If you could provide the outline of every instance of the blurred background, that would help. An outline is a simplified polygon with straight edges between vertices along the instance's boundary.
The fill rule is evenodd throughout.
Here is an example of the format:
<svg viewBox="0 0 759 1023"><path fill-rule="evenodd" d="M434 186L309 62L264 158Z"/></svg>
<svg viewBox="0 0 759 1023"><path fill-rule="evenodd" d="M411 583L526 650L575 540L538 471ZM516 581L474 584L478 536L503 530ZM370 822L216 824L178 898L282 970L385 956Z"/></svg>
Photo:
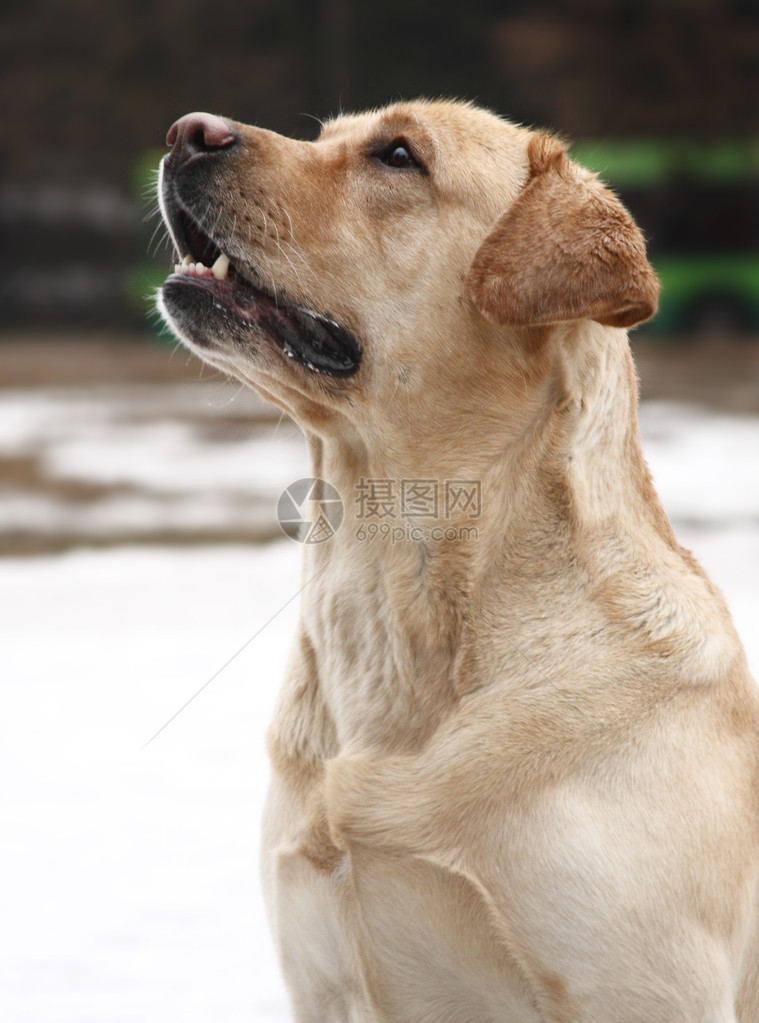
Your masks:
<svg viewBox="0 0 759 1023"><path fill-rule="evenodd" d="M78 409L73 419L60 407L54 421L69 423L65 452L59 426L25 425L37 437L22 449L1 438L0 551L37 550L130 539L261 539L277 531L254 483L233 487L234 467L225 479L226 511L208 497L206 511L185 501L189 478L154 465L151 478L114 465L113 431L126 414L146 428L163 402L173 425L151 448L159 462L182 455L180 422L193 426L192 438L223 441L248 436L246 420L267 423L272 416L248 395L219 408L219 379L202 373L207 395L202 421L190 423L194 399L176 388L162 395L148 385L196 381L202 371L161 334L150 299L172 262L151 194L167 128L181 113L200 108L303 137L316 136L319 117L417 95L468 97L522 123L553 127L573 142L575 155L616 187L644 230L663 288L660 315L635 336L644 395L711 402L740 411L758 411L759 263L759 9L753 0L584 0L545 2L386 0L381 5L335 0L6 0L0 19L0 76L4 124L0 155L0 386L65 388L53 397ZM110 425L71 388L112 387L105 397ZM100 457L81 443L96 423L107 443ZM140 399L113 387L141 383ZM148 435L131 432L136 445Z"/></svg>
<svg viewBox="0 0 759 1023"><path fill-rule="evenodd" d="M200 108L305 138L316 137L319 117L420 95L469 98L519 122L553 128L573 142L575 156L613 185L641 224L663 286L660 315L631 336L641 380L644 449L674 528L725 591L756 674L759 670L759 9L755 0L465 0L382 0L4 0L0 14L0 535L0 771L6 888L0 887L0 1017L13 1023L287 1021L287 1005L264 922L255 864L266 771L262 740L297 615L299 546L282 537L275 517L278 494L308 470L301 437L252 394L202 366L162 333L153 313L151 295L173 263L150 195L167 128L182 113Z"/></svg>
<svg viewBox="0 0 759 1023"><path fill-rule="evenodd" d="M0 550L35 550L132 538L262 538L277 531L252 482L233 488L234 467L225 478L228 507L187 508L187 478L153 465L153 481L113 464L113 430L101 425L108 443L100 456L80 443L103 415L92 407L89 418L71 387L165 383L196 380L201 370L162 335L150 299L172 263L151 193L168 125L189 109L210 110L301 137L315 137L320 117L415 95L467 97L522 123L553 127L574 143L574 155L614 185L643 228L664 289L657 319L635 335L644 396L703 400L743 411L757 410L759 313L759 9L753 0L582 0L545 2L386 0L381 5L344 0L7 0L0 16L0 73L4 126L0 156L0 385L62 387L78 409L78 428L61 407L55 419L69 422L68 449L11 452L5 443L0 507ZM146 428L158 405L168 401L174 430L155 437L154 456L181 457L179 422L192 418L193 399L175 389L162 395L144 386L137 402L133 392L107 395L111 428L128 413ZM220 381L205 372L207 402L192 437L220 441L248 436L244 420L269 422L272 416L248 395L220 408L215 399ZM61 434L38 423L38 450Z"/></svg>

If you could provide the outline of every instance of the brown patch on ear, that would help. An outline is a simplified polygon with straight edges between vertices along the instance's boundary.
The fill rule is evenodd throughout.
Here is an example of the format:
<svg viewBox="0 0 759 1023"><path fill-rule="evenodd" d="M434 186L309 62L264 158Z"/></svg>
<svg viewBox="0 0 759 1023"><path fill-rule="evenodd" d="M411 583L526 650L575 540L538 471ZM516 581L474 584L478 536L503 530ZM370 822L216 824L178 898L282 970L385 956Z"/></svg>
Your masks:
<svg viewBox="0 0 759 1023"><path fill-rule="evenodd" d="M630 215L611 192L567 158L564 148L554 137L540 133L531 140L528 151L532 176L514 204L496 223L475 256L467 277L468 292L478 310L493 323L518 326L543 325L584 318L615 327L628 327L651 317L656 312L659 288L656 276L646 258L644 240Z"/></svg>
<svg viewBox="0 0 759 1023"><path fill-rule="evenodd" d="M533 135L528 144L528 158L531 178L535 177L557 167L566 156L566 147L557 136L544 132L540 132Z"/></svg>

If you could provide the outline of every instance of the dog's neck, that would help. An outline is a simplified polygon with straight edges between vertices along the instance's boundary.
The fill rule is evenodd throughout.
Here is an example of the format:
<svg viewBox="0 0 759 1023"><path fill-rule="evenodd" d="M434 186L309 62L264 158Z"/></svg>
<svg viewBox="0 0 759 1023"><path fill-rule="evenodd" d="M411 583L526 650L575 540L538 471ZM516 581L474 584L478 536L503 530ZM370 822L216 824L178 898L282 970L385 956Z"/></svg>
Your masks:
<svg viewBox="0 0 759 1023"><path fill-rule="evenodd" d="M471 574L484 556L490 562L498 550L516 548L524 535L539 536L548 548L568 542L563 528L559 538L551 535L558 522L570 529L574 538L623 526L631 518L643 519L664 544L673 545L673 534L652 485L642 453L637 420L637 380L626 335L620 330L585 323L567 325L540 354L539 372L514 374L500 393L497 412L485 394L480 400L482 419L487 415L487 430L477 418L478 403L462 429L459 418L447 434L441 431L442 416L430 425L434 441L402 431L391 439L345 430L334 435L308 433L313 475L331 482L343 497L345 520L338 537L312 550L318 565L343 559L348 548L361 560L394 566L393 552L428 573L442 557L451 556Z"/></svg>
<svg viewBox="0 0 759 1023"><path fill-rule="evenodd" d="M674 545L671 530L653 492L640 449L636 411L636 380L626 339L621 331L585 328L558 338L542 376L523 399L542 412L520 436L514 420L503 428L510 440L472 475L474 441L460 437L461 479L478 484L477 507L445 505L446 494L438 490L437 505L423 503L448 481L427 473L416 505L404 501L403 485L417 482L418 465L394 464L386 452L354 438L310 439L313 473L341 491L345 519L329 541L305 546L303 622L329 710L335 721L340 746L371 741L396 748L418 745L469 687L481 684L487 672L487 634L508 631L516 648L541 646L540 612L550 589L552 606L592 599L583 591L584 563L605 558L629 535L641 535L641 523L628 530L629 516L638 516L650 543L643 559L657 561L659 549ZM561 624L553 623L551 643L544 637L544 651L561 645ZM477 650L469 649L469 622L477 618ZM561 572L563 593L553 593L556 572ZM516 621L512 608L519 605L524 620ZM456 463L449 460L446 472L456 475Z"/></svg>

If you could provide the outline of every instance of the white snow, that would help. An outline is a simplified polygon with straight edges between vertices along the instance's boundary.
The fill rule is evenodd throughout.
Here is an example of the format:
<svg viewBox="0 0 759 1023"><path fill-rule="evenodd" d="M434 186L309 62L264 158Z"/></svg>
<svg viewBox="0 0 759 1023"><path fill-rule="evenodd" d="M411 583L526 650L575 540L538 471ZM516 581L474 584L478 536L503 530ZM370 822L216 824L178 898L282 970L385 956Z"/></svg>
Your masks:
<svg viewBox="0 0 759 1023"><path fill-rule="evenodd" d="M759 418L706 412L696 407L657 402L642 405L640 419L644 447L660 495L670 517L676 523L717 526L742 521L759 525Z"/></svg>
<svg viewBox="0 0 759 1023"><path fill-rule="evenodd" d="M296 621L300 581L298 544L283 540L263 547L143 548L136 546L0 561L0 671L0 819L3 823L0 895L0 1020L16 1023L284 1023L290 1018L263 911L257 872L259 821L267 776L264 736ZM78 417L61 394L0 405L0 447L4 452L43 451L51 469L89 479L139 483L144 499L162 490L201 520L234 508L252 478L268 493L298 477L306 460L291 438L254 437L226 449L181 420L192 401L178 390L168 407L155 391L151 413L131 428L110 401L84 400ZM678 532L725 591L759 676L759 419L724 416L671 405L643 406L642 425L647 458ZM93 506L85 530L107 532L105 509ZM7 492L0 502L8 519L14 502L32 497ZM144 744L194 695L198 695L143 749ZM49 500L50 527L61 510Z"/></svg>
<svg viewBox="0 0 759 1023"><path fill-rule="evenodd" d="M118 483L139 485L158 492L197 492L199 479L210 492L257 493L263 488L277 492L282 482L282 464L299 460L308 468L303 459L304 445L301 437L253 438L237 444L230 443L220 451L220 444L204 442L197 437L192 427L171 423L119 427L93 438L84 437L58 442L46 461L52 475L111 484Z"/></svg>
<svg viewBox="0 0 759 1023"><path fill-rule="evenodd" d="M0 577L3 617L0 755L3 883L0 889L0 1019L21 1023L267 1021L287 1020L286 1003L262 910L257 869L258 824L267 776L263 739L298 609L295 599L246 647L247 640L299 590L298 545L286 540L261 549L144 550L136 548L3 562ZM141 748L237 651L242 651L146 749Z"/></svg>
<svg viewBox="0 0 759 1023"><path fill-rule="evenodd" d="M272 421L272 413L252 391L226 381L193 385L171 385L0 392L0 457L33 457L47 486L44 491L0 488L0 531L64 535L73 539L131 537L136 540L161 532L242 530L275 522L276 499L290 482L308 474L305 443L291 423ZM66 493L66 484L97 486L102 492L81 499Z"/></svg>

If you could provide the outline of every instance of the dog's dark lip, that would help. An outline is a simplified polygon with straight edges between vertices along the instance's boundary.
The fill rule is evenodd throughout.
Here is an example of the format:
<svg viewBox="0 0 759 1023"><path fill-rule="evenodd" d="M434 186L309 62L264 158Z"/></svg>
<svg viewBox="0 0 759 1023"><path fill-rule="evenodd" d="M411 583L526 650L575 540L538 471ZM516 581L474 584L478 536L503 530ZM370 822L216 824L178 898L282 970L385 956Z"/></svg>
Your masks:
<svg viewBox="0 0 759 1023"><path fill-rule="evenodd" d="M165 282L163 292L167 301L178 294L204 294L203 313L207 316L209 301L211 310L222 311L232 315L239 325L249 330L262 331L274 341L286 356L312 371L338 377L350 377L358 371L362 353L355 336L330 316L312 310L267 291L262 282L253 279L251 267L241 271L238 263L230 262L226 276L220 279L209 272L224 251L188 210L173 201L165 202L166 216L181 259L190 259L193 264L202 263L205 270L199 275L178 263L176 271Z"/></svg>

